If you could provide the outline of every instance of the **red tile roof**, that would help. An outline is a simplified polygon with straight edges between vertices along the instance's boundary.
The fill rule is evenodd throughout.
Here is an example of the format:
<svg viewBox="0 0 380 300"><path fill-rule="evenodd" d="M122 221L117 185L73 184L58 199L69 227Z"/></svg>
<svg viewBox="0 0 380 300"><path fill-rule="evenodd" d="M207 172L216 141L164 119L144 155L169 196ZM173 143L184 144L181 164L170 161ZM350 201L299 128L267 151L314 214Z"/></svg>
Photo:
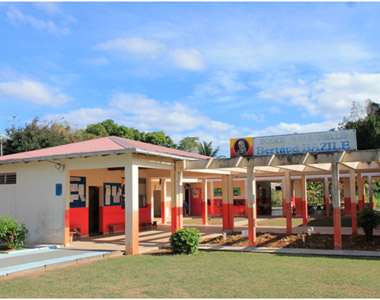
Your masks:
<svg viewBox="0 0 380 300"><path fill-rule="evenodd" d="M0 157L0 163L3 162L18 160L32 160L39 159L43 160L48 158L77 156L81 154L88 156L90 156L99 154L127 152L150 152L150 154L159 156L163 154L165 155L196 159L206 159L210 157L202 155L164 147L142 142L127 139L114 136L110 136L101 138L53 147L31 151L13 154Z"/></svg>

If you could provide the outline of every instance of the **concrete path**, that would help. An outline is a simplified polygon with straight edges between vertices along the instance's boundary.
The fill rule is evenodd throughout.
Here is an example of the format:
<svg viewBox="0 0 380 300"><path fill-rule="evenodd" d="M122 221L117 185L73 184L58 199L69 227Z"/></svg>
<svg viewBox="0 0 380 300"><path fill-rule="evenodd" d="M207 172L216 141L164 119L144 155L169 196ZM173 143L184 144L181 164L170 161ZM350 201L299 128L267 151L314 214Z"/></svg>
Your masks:
<svg viewBox="0 0 380 300"><path fill-rule="evenodd" d="M87 251L67 249L55 246L51 247L47 247L15 251L7 253L0 253L0 276L5 276L16 273L34 270L38 270L82 262L84 261L93 260L122 255L122 252L96 251Z"/></svg>
<svg viewBox="0 0 380 300"><path fill-rule="evenodd" d="M216 251L245 252L256 253L267 253L288 255L309 256L323 256L346 257L365 258L369 258L380 259L380 252L372 251L345 250L329 250L294 248L280 248L258 247L231 246L220 245L203 244L199 246L199 250Z"/></svg>

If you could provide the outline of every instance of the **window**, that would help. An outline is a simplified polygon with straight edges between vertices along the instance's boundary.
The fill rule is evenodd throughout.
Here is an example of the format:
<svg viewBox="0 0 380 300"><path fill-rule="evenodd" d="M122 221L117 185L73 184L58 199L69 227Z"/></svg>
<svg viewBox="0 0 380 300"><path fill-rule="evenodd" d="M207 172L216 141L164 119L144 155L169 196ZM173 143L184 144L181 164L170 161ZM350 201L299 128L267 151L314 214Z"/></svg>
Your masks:
<svg viewBox="0 0 380 300"><path fill-rule="evenodd" d="M8 174L0 174L0 184L16 184L16 173L10 173Z"/></svg>

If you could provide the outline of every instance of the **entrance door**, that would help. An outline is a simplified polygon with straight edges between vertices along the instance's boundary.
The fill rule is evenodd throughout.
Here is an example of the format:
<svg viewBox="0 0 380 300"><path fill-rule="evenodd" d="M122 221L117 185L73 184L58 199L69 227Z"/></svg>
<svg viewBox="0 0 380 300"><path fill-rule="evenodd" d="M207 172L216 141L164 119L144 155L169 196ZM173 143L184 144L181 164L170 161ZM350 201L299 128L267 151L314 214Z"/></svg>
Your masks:
<svg viewBox="0 0 380 300"><path fill-rule="evenodd" d="M99 233L99 187L91 186L89 188L89 235L98 235Z"/></svg>
<svg viewBox="0 0 380 300"><path fill-rule="evenodd" d="M154 190L154 195L153 193L154 199L154 217L161 217L161 191L159 190Z"/></svg>

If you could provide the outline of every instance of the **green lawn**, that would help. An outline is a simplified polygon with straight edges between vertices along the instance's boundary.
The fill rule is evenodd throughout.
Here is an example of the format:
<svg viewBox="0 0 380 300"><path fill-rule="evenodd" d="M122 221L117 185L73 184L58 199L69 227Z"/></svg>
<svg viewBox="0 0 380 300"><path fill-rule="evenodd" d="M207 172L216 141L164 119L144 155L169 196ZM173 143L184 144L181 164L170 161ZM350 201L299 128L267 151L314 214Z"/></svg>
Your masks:
<svg viewBox="0 0 380 300"><path fill-rule="evenodd" d="M281 256L269 254L235 253L214 252L210 253L201 252L194 256L178 255L163 255L159 256L145 255L121 257L96 262L89 264L47 271L40 274L34 274L0 281L0 296L6 298L54 298L58 297L73 298L237 298L380 298L380 260L343 259L335 258Z"/></svg>
<svg viewBox="0 0 380 300"><path fill-rule="evenodd" d="M308 224L308 226L321 227L332 227L333 225L333 219L332 217L326 218L328 217L319 217L317 218L309 217ZM262 220L258 220L258 225L261 226L286 226L286 218L280 217L275 217L277 218L273 218ZM350 217L342 217L341 222L341 226L344 227L350 227L352 226L351 219ZM303 223L302 218L298 217L297 218L293 217L292 220L292 226L294 227L299 226L303 226Z"/></svg>

